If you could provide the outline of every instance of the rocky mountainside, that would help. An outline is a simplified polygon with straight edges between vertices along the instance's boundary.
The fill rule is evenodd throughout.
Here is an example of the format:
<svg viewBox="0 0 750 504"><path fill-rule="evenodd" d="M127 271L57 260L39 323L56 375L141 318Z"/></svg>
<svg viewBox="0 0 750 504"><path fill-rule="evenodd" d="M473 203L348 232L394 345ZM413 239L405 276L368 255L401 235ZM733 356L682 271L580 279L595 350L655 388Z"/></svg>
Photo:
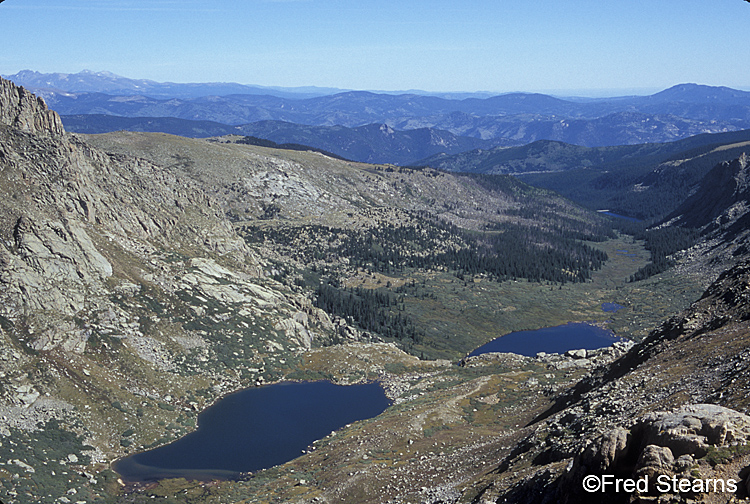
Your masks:
<svg viewBox="0 0 750 504"><path fill-rule="evenodd" d="M750 268L747 245L747 159L744 154L734 161L721 163L708 173L697 189L663 225L683 226L701 229L705 239L683 255L681 271L698 268L709 277L727 267L694 304L663 323L621 358L597 369L555 399L555 404L528 423L529 433L513 452L468 491L475 502L601 502L603 498L613 502L690 502L693 496L704 502L727 502L728 494L743 499L750 495L750 430L748 376L750 367ZM602 476L651 482L627 491L598 486L588 487L584 480L596 475L595 484L602 485ZM661 482L682 480L691 488L681 489Z"/></svg>
<svg viewBox="0 0 750 504"><path fill-rule="evenodd" d="M1 81L0 169L2 174L0 206L0 299L0 339L3 457L21 467L21 480L5 488L4 499L22 502L62 485L78 492L81 500L96 499L114 481L106 476L85 476L82 470L99 472L132 444L163 443L190 428L185 415L229 390L278 377L272 363L293 348L306 348L342 334L358 338L343 320L335 329L331 319L298 294L265 276L270 266L245 244L226 217L221 204L194 180L140 158L103 152L64 132L57 114L48 110L43 101L8 82ZM68 463L81 466L74 477L59 481L54 474L67 474ZM40 481L41 461L51 468Z"/></svg>
<svg viewBox="0 0 750 504"><path fill-rule="evenodd" d="M724 152L741 152L738 158L716 164L699 182L694 184L690 195L677 208L658 223L657 229L672 228L681 228L691 233L699 233L702 238L696 245L677 255L690 258L702 257L702 261L687 261L684 267L712 270L714 275L736 262L738 258L746 257L750 250L747 245L750 232L750 191L748 191L748 161L745 152L747 145L742 143L730 149L724 148Z"/></svg>
<svg viewBox="0 0 750 504"><path fill-rule="evenodd" d="M736 238L750 227L750 188L748 184L750 177L750 170L747 156L743 153L738 159L718 164L707 174L694 194L683 202L667 219L673 224L687 227L700 228L706 233L715 235L722 234L726 238Z"/></svg>
<svg viewBox="0 0 750 504"><path fill-rule="evenodd" d="M507 148L479 149L449 156L440 154L423 160L418 163L444 170L477 173L511 173L533 185L554 190L588 208L597 209L608 209L618 214L655 222L674 212L691 195L711 201L720 208L725 203L724 198L709 188L698 190L702 180L716 180L716 173L706 177L716 164L731 160L746 151L750 137L750 129L734 132L698 135L673 142L588 148L554 141L541 140L527 145Z"/></svg>

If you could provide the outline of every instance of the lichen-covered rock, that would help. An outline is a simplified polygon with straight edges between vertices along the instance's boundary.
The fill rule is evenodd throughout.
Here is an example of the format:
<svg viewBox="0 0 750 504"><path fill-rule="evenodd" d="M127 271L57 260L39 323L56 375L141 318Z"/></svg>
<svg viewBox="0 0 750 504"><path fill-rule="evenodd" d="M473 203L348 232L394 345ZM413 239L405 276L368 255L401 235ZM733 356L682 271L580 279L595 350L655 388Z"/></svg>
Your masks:
<svg viewBox="0 0 750 504"><path fill-rule="evenodd" d="M84 299L83 286L102 281L112 275L112 265L96 248L86 231L75 221L46 221L38 222L25 216L17 220L14 228L15 254L0 246L0 264L3 283L7 286L9 294L15 294L16 306L29 310L49 310L72 316L82 310Z"/></svg>
<svg viewBox="0 0 750 504"><path fill-rule="evenodd" d="M305 328L305 326L293 319L287 319L279 322L274 326L274 330L283 331L289 339L298 343L301 348L310 349L312 345L313 337L311 333Z"/></svg>

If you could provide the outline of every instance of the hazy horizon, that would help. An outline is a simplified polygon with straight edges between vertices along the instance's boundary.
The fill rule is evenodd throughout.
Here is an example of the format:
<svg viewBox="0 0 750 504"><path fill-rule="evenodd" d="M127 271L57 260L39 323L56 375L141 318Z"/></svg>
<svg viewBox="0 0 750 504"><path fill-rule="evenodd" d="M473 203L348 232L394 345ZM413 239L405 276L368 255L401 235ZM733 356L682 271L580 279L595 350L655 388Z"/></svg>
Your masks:
<svg viewBox="0 0 750 504"><path fill-rule="evenodd" d="M742 0L633 2L610 4L585 0L562 3L483 0L459 4L445 0L397 2L393 0L352 2L340 0L255 0L247 2L216 1L130 0L6 0L0 4L0 28L15 48L0 55L0 69L7 75L29 68L43 73L76 73L85 68L160 82L232 82L265 87L316 87L380 91L419 90L429 93L504 93L520 91L575 96L616 96L636 90L661 90L684 82L742 89L750 86L750 69L738 63L750 60L750 47L737 40L750 20L750 4Z"/></svg>
<svg viewBox="0 0 750 504"><path fill-rule="evenodd" d="M209 80L200 82L196 81L158 81L132 76L120 75L105 69L99 70L84 69L74 72L42 72L29 68L25 68L10 72L2 72L0 75L7 78L26 71L47 75L107 74L120 78L138 81L143 80L154 82L160 84L176 84L180 85L193 84L237 84L261 89L294 91L295 90L321 90L321 94L325 94L341 92L358 91L387 94L397 94L452 95L481 95L496 96L516 93L545 94L559 98L589 99L616 98L630 96L647 96L681 84L696 84L701 85L701 83L676 83L665 88L646 88L596 89L567 89L492 91L488 90L432 91L417 89L385 90L377 89L350 89L333 87L309 86L295 86L291 87L239 82ZM750 86L739 86L731 88L743 91L750 91Z"/></svg>

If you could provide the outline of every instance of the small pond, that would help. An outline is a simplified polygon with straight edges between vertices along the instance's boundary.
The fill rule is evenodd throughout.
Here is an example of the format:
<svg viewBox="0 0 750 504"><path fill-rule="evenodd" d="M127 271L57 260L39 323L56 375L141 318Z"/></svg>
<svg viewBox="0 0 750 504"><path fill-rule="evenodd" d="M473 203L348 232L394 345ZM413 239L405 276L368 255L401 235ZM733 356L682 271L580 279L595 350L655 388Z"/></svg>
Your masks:
<svg viewBox="0 0 750 504"><path fill-rule="evenodd" d="M533 330L513 332L497 338L471 352L469 357L491 352L501 352L514 353L527 356L535 356L538 352L553 353L562 353L574 349L584 349L591 350L610 346L615 342L624 340L614 335L612 331L587 323L569 323L564 325Z"/></svg>
<svg viewBox="0 0 750 504"><path fill-rule="evenodd" d="M171 444L127 457L116 462L113 467L125 481L138 482L174 477L205 480L235 478L242 472L251 472L281 464L300 456L303 450L315 441L352 422L376 416L384 411L391 403L378 383L341 386L325 381L312 382L287 382L239 391L221 399L198 416L198 429Z"/></svg>

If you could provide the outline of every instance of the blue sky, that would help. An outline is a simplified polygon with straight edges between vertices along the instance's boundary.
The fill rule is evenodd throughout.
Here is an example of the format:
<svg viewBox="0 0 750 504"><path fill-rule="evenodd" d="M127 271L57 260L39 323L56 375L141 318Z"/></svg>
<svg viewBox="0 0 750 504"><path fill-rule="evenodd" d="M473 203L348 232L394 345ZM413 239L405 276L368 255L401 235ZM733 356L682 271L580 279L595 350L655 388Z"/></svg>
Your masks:
<svg viewBox="0 0 750 504"><path fill-rule="evenodd" d="M177 82L223 81L270 86L324 86L351 89L453 91L541 91L592 95L609 90L660 90L678 83L691 82L747 89L750 84L750 45L746 42L750 19L750 3L740 0L460 0L244 0L182 1L160 0L6 0L0 4L0 30L6 43L0 55L0 74L8 75L24 69L46 72L110 71L128 77Z"/></svg>

